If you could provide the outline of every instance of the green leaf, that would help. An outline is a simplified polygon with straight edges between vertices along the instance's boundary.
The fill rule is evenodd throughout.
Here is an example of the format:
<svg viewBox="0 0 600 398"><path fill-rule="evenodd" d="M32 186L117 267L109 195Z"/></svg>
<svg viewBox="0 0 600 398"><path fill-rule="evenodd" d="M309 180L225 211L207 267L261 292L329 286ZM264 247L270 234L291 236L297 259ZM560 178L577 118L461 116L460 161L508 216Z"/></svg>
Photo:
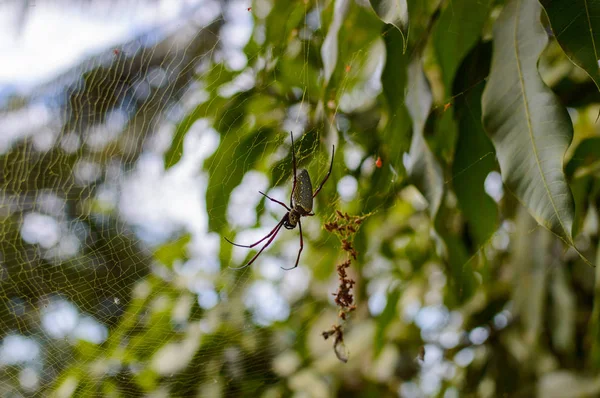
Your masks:
<svg viewBox="0 0 600 398"><path fill-rule="evenodd" d="M459 135L452 170L452 181L460 208L467 221L470 233L474 240L476 250L486 243L498 227L498 209L496 204L489 195L485 192L484 183L489 173L496 168L496 164L494 148L485 133L481 120L481 99L484 87L482 79L488 74L491 55L491 45L482 45L475 48L469 55L459 70L454 86L453 94L463 94L457 97L454 104L455 114L459 127Z"/></svg>
<svg viewBox="0 0 600 398"><path fill-rule="evenodd" d="M554 0L540 0L545 9L553 32L560 46L573 63L584 70L593 80L596 85L600 90L600 70L598 62L600 47L600 1L582 0L560 1Z"/></svg>
<svg viewBox="0 0 600 398"><path fill-rule="evenodd" d="M439 209L444 189L443 171L439 163L424 137L424 126L432 104L432 95L426 78L418 59L409 64L409 81L411 81L406 97L407 107L412 119L413 134L410 152L410 164L407 171L412 181L429 202L429 211L433 221Z"/></svg>
<svg viewBox="0 0 600 398"><path fill-rule="evenodd" d="M473 266L476 261L474 256L470 257L462 237L455 232L449 229L447 223L443 220L449 220L451 209L447 206L442 206L435 223L435 230L443 241L447 267L448 284L446 291L446 303L451 308L456 305L463 303L471 297L476 290L477 282L474 275Z"/></svg>
<svg viewBox="0 0 600 398"><path fill-rule="evenodd" d="M407 48L410 48L409 54L423 54L424 49L428 44L435 25L441 14L442 2L434 1L412 0L408 2L408 11L410 18L410 31L406 38L408 42Z"/></svg>
<svg viewBox="0 0 600 398"><path fill-rule="evenodd" d="M216 90L221 86L234 78L234 73L222 67L215 67L207 75L204 79L207 83L206 90L211 93L211 98L199 105L192 111L187 114L177 125L174 134L171 145L164 155L164 165L166 170L177 164L183 154L183 146L185 137L190 128L198 119L205 118L211 118L215 120L219 120L219 115L227 106L230 103L231 99L218 96Z"/></svg>
<svg viewBox="0 0 600 398"><path fill-rule="evenodd" d="M481 32L490 12L492 1L490 0L475 1L469 0L453 0L443 11L433 32L433 43L436 55L441 69L442 77L446 91L449 93L452 88L452 84L456 72L461 62L468 52L477 42L481 36Z"/></svg>
<svg viewBox="0 0 600 398"><path fill-rule="evenodd" d="M588 211L589 206L594 183L594 177L586 175L581 178L574 179L569 183L573 194L575 206L575 215L573 225L573 236L577 236L583 226L583 222Z"/></svg>
<svg viewBox="0 0 600 398"><path fill-rule="evenodd" d="M525 206L537 221L568 243L572 243L572 227L574 215L573 198L563 171L563 157L572 140L573 130L569 115L558 99L544 83L537 70L538 59L547 42L547 36L540 22L540 5L535 1L512 0L505 7L494 27L494 51L490 76L483 95L483 124L495 147L504 183Z"/></svg>
<svg viewBox="0 0 600 398"><path fill-rule="evenodd" d="M571 158L565 167L565 171L570 181L570 186L574 197L575 207L575 216L573 230L573 235L577 236L582 226L583 220L587 213L594 181L600 170L600 137L591 137L581 141L575 150Z"/></svg>
<svg viewBox="0 0 600 398"><path fill-rule="evenodd" d="M188 259L187 246L191 239L191 234L186 234L178 239L164 244L159 247L154 253L154 257L160 262L170 268L172 268L174 262L178 260L185 261Z"/></svg>
<svg viewBox="0 0 600 398"><path fill-rule="evenodd" d="M306 3L300 2L276 1L267 18L265 23L266 31L266 42L275 47L274 55L278 56L285 51L286 47L294 29L296 29L302 22L306 16Z"/></svg>
<svg viewBox="0 0 600 398"><path fill-rule="evenodd" d="M292 100L294 87L297 87L299 83L299 77L302 76L301 84L303 89L308 93L318 93L322 90L320 57L317 57L315 54L307 54L303 57L298 56L294 57L282 57L277 61L276 80L271 79L273 75L263 72L265 76L263 82L264 87L272 88L277 88L284 93L288 93L288 98ZM316 62L307 62L306 58L310 59L319 58L319 65L315 65ZM309 53L311 49L310 48L305 51Z"/></svg>
<svg viewBox="0 0 600 398"><path fill-rule="evenodd" d="M384 22L392 25L396 27L401 35L403 41L402 52L405 53L408 42L407 38L408 32L409 20L408 5L406 0L369 0L371 6L379 18Z"/></svg>
<svg viewBox="0 0 600 398"><path fill-rule="evenodd" d="M394 29L384 34L386 50L386 62L381 76L383 94L386 100L388 114L387 116L388 122L383 132L382 140L388 148L388 152L392 166L403 171L402 154L409 150L411 141L410 118L404 99L405 95L407 80L407 71L409 63L409 57L402 54L402 38L398 31Z"/></svg>
<svg viewBox="0 0 600 398"><path fill-rule="evenodd" d="M222 136L222 140L215 154L206 160L209 176L209 180L206 197L207 208L209 215L209 230L220 232L226 224L226 210L232 190L241 183L245 173L253 168L265 152L270 134L270 130L257 130L249 133L242 131L230 131Z"/></svg>
<svg viewBox="0 0 600 398"><path fill-rule="evenodd" d="M349 6L348 0L336 0L334 10L333 19L330 25L325 38L321 47L321 54L323 61L324 79L325 85L327 85L336 68L338 56L338 36L348 10Z"/></svg>
<svg viewBox="0 0 600 398"><path fill-rule="evenodd" d="M575 178L579 178L585 175L593 174L600 166L600 137L593 137L582 140L579 144L565 167L565 171L568 177L572 179Z"/></svg>
<svg viewBox="0 0 600 398"><path fill-rule="evenodd" d="M379 56L378 51L382 51L381 43L377 43L381 36L382 22L367 9L353 2L344 6L343 11L344 17L338 33L336 46L337 50L336 64L331 77L328 81L328 88L333 91L338 101L343 94L358 88L357 84L364 85L369 76L365 74L367 69L375 70L373 59ZM331 54L326 54L324 41L322 52L325 70L328 71L324 59ZM335 12L333 21L337 21L337 17L343 13ZM365 53L370 55L357 57L358 53Z"/></svg>
<svg viewBox="0 0 600 398"><path fill-rule="evenodd" d="M380 44L385 44L385 63L381 76L383 96L382 100L384 108L381 113L385 115L384 119L386 123L378 134L360 134L360 122L356 123L357 129L348 137L355 143L359 143L374 155L375 160L378 156L382 162L382 167L376 169L369 179L362 184L359 190L363 199L361 212L368 213L382 206L387 207L394 203L398 191L407 184L406 173L403 163L403 155L410 149L410 117L404 103L405 90L407 79L407 69L409 56L402 54L402 36L398 30L382 24L374 14L361 11L357 17L357 23L368 24L372 27L379 27L376 32L365 26L362 30L364 36L363 40L353 39L353 42L365 42L371 33L377 33L375 37L379 40L383 39L383 43L374 43L371 48L381 48ZM356 113L353 117L364 123L365 119L360 113ZM367 128L379 130L375 124ZM353 46L354 51L363 51ZM346 52L347 56L352 57L352 53ZM371 112L377 119L379 116Z"/></svg>
<svg viewBox="0 0 600 398"><path fill-rule="evenodd" d="M581 141L565 167L565 172L569 180L575 206L575 218L573 222L573 236L577 236L581 228L591 200L593 200L591 194L594 185L594 181L600 173L600 137L590 137Z"/></svg>

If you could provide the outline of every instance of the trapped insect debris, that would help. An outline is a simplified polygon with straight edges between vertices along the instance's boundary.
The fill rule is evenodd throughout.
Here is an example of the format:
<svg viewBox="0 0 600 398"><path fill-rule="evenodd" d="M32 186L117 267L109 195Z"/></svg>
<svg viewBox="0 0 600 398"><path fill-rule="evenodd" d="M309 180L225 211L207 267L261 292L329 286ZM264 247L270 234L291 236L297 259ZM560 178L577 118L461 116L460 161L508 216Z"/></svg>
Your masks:
<svg viewBox="0 0 600 398"><path fill-rule="evenodd" d="M347 270L351 265L353 260L357 260L358 254L353 244L353 239L363 221L372 213L362 216L351 216L336 209L334 221L326 223L324 227L328 232L336 234L341 241L341 249L346 252L347 259L336 267L338 275L339 283L337 292L332 294L336 297L334 300L339 309L338 316L342 323L333 325L331 329L322 332L322 336L326 341L330 336L335 335L333 348L336 356L339 360L345 363L348 361L348 353L344 341L344 332L343 325L348 319L349 314L357 309L352 291L356 283L348 274Z"/></svg>

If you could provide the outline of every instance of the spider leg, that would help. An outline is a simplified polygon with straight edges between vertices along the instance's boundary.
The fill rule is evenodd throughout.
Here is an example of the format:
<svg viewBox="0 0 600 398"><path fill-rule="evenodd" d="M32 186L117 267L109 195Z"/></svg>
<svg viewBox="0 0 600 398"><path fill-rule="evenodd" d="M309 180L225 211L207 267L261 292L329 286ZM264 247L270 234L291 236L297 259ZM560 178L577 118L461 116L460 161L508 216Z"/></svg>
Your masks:
<svg viewBox="0 0 600 398"><path fill-rule="evenodd" d="M328 179L332 171L333 161L334 161L335 149L335 144L333 147L332 157L330 167L328 172L324 179L321 183L317 190L314 192L313 197L313 198L317 196L317 195L324 185Z"/></svg>
<svg viewBox="0 0 600 398"><path fill-rule="evenodd" d="M285 215L280 222L264 237L260 239L260 240L250 245L243 245L235 243L227 238L228 237L224 237L225 240L231 244L238 247L251 248L259 244L263 241L268 238L275 233L277 229L283 225L285 219Z"/></svg>
<svg viewBox="0 0 600 398"><path fill-rule="evenodd" d="M283 219L276 227L275 231L267 242L252 258L248 263L240 267L228 267L231 269L237 270L245 268L251 265L258 257L272 242L277 235L283 224Z"/></svg>
<svg viewBox="0 0 600 398"><path fill-rule="evenodd" d="M270 197L264 193L260 191L258 192L268 199L272 201L273 202L277 203L286 208L287 211L291 211L291 209L286 205L282 202L277 200Z"/></svg>
<svg viewBox="0 0 600 398"><path fill-rule="evenodd" d="M300 235L300 247L295 265L293 266L295 267L288 268L280 267L284 270L291 270L297 267L298 267L299 261L303 248L303 237L301 223L299 219L298 222L298 223Z"/></svg>
<svg viewBox="0 0 600 398"><path fill-rule="evenodd" d="M294 145L293 137L293 133L291 132L290 131L292 146L292 156L293 176L293 183L292 190L290 196L290 208L293 208L293 194L297 184L296 173L296 163Z"/></svg>

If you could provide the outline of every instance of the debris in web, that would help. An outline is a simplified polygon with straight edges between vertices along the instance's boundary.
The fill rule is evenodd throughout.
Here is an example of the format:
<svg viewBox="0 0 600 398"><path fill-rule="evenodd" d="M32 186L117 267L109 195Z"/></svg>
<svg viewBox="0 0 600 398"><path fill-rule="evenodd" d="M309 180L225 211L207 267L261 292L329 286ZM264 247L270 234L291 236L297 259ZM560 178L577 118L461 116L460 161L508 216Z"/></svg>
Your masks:
<svg viewBox="0 0 600 398"><path fill-rule="evenodd" d="M348 274L348 269L352 263L352 261L357 259L358 253L354 247L353 239L364 219L370 215L360 216L351 216L336 209L335 220L325 224L324 227L328 232L336 234L340 240L342 250L346 252L347 260L337 265L337 272L339 280L337 292L333 293L337 307L339 308L338 317L342 323L333 325L331 329L322 332L323 338L327 340L331 335L335 336L333 348L336 355L339 360L346 363L348 359L348 353L343 339L344 333L343 325L348 319L350 313L356 310L355 300L352 290L356 282Z"/></svg>
<svg viewBox="0 0 600 398"><path fill-rule="evenodd" d="M338 315L342 320L346 320L348 314L356 309L354 302L354 298L351 291L356 281L348 277L346 270L351 265L351 260L347 260L337 266L337 270L339 278L338 292L334 293L336 305L341 309Z"/></svg>
<svg viewBox="0 0 600 398"><path fill-rule="evenodd" d="M347 350L343 341L343 330L341 325L333 325L331 329L322 332L322 336L326 341L331 335L335 336L333 348L337 358L341 361L345 363L348 361L348 354Z"/></svg>
<svg viewBox="0 0 600 398"><path fill-rule="evenodd" d="M419 348L419 352L418 355L416 359L422 363L425 359L425 346L423 345Z"/></svg>

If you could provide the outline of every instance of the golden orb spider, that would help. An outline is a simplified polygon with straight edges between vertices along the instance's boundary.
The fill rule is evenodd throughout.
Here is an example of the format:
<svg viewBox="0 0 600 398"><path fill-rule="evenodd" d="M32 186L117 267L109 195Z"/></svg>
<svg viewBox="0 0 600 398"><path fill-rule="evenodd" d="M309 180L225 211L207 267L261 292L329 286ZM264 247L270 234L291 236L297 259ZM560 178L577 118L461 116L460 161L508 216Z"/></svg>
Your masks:
<svg viewBox="0 0 600 398"><path fill-rule="evenodd" d="M312 185L310 177L306 169L301 169L296 172L296 162L293 137L292 131L290 132L292 145L293 184L290 196L290 207L282 202L272 198L260 191L258 192L268 199L284 207L288 211L278 223L267 235L251 245L245 245L237 244L225 237L226 241L235 246L247 248L253 248L268 238L267 242L248 263L243 266L235 268L229 267L233 269L242 269L252 264L258 257L272 242L279 232L282 226L289 230L294 229L298 224L300 235L300 247L295 265L290 268L280 267L285 270L291 270L298 266L300 257L303 249L303 239L301 221L301 217L316 215L312 212L313 206L313 200L320 191L330 176L332 169L335 151L335 144L333 147L331 163L327 174L316 191L312 193Z"/></svg>

